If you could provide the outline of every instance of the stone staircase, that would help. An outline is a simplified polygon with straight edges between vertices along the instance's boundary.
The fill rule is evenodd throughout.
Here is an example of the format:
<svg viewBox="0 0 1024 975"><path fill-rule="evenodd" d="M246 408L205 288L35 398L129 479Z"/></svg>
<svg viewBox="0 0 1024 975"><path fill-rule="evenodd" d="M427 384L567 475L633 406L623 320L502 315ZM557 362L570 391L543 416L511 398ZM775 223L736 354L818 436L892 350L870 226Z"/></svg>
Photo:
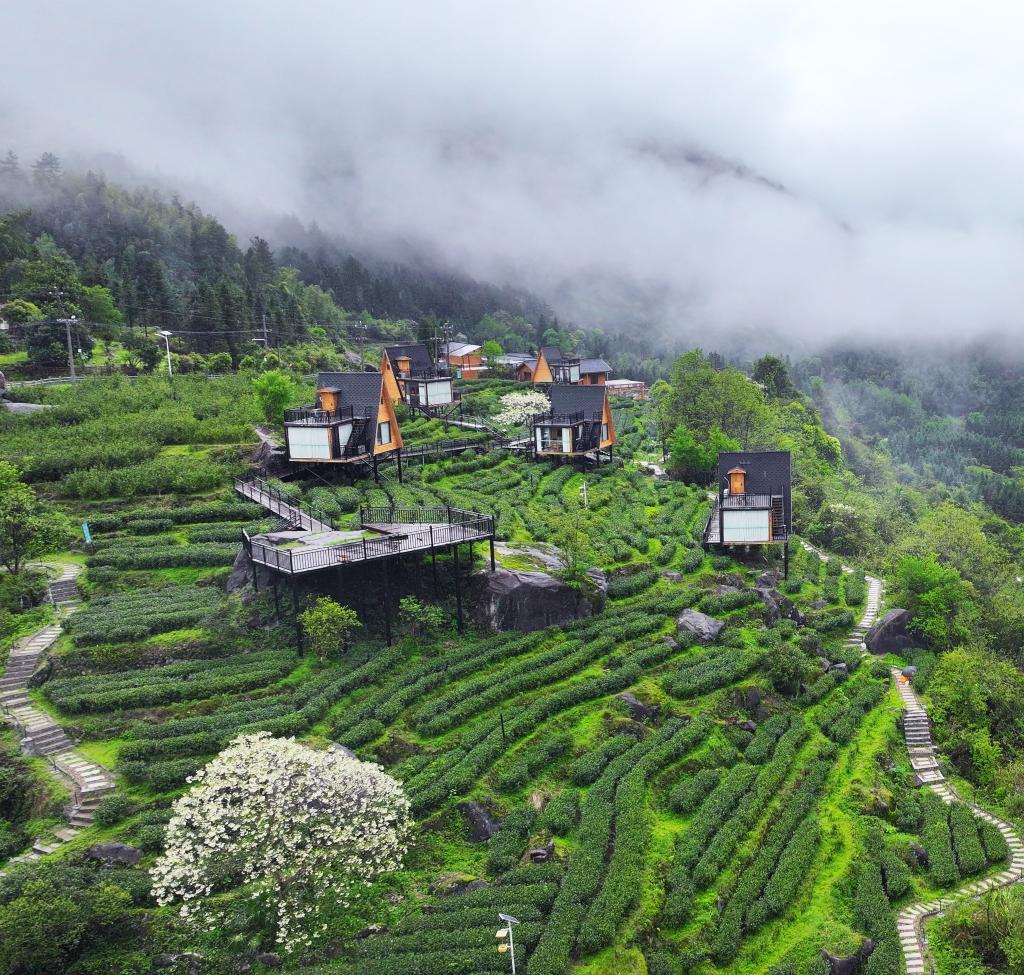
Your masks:
<svg viewBox="0 0 1024 975"><path fill-rule="evenodd" d="M47 758L51 772L56 777L71 783L73 799L65 813L69 826L54 830L57 842L36 841L32 848L21 856L12 858L11 862L30 862L52 852L77 835L78 831L92 823L98 806L104 795L115 787L114 780L105 769L74 751L74 743L57 722L31 702L28 691L31 678L45 653L61 633L60 622L46 626L15 644L10 653L8 664L0 680L0 709L7 721L18 729L22 737L22 749L29 754ZM63 566L60 576L50 583L49 598L61 619L74 611L78 604L77 576L81 570L80 565Z"/></svg>
<svg viewBox="0 0 1024 975"><path fill-rule="evenodd" d="M908 975L924 975L928 962L928 950L924 922L931 917L937 916L957 901L978 896L994 889L1024 880L1024 840L1014 826L973 803L966 803L975 815L995 825L1006 841L1010 852L1010 861L1006 870L981 880L969 883L947 897L906 907L898 915L897 924ZM903 730L908 752L918 785L930 789L946 803L963 800L945 779L931 738L929 718L925 707L911 685L901 680L902 674L898 668L892 668L892 675L903 704Z"/></svg>

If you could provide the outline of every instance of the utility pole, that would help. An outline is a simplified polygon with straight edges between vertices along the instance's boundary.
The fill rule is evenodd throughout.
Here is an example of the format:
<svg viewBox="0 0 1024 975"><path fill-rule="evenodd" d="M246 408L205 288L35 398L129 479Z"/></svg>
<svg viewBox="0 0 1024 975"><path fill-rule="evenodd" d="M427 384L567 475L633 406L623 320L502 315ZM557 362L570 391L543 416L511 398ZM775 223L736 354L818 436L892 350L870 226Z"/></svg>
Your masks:
<svg viewBox="0 0 1024 975"><path fill-rule="evenodd" d="M582 501L584 508L589 508L588 488L585 478L582 482L580 492Z"/></svg>
<svg viewBox="0 0 1024 975"><path fill-rule="evenodd" d="M269 349L267 330L266 314L264 310L262 313L262 327L264 348Z"/></svg>
<svg viewBox="0 0 1024 975"><path fill-rule="evenodd" d="M73 380L77 378L72 344L71 327L72 322L76 319L74 315L69 318L65 317L63 321L66 331L68 358L71 379Z"/></svg>
<svg viewBox="0 0 1024 975"><path fill-rule="evenodd" d="M498 952L501 953L509 952L511 957L511 965L512 975L515 975L516 971L515 951L514 946L513 925L521 923L512 916L504 913L498 913L499 919L507 925L496 932L496 937L499 941ZM503 939L508 938L507 944Z"/></svg>

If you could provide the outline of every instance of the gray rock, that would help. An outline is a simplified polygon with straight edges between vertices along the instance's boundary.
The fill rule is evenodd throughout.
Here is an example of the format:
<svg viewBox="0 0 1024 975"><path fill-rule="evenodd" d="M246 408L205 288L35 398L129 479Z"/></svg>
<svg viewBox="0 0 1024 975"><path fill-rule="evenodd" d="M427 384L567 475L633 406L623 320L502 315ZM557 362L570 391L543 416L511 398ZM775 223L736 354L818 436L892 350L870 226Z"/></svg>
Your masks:
<svg viewBox="0 0 1024 975"><path fill-rule="evenodd" d="M829 672L837 675L839 678L844 679L849 676L848 664L841 662L839 663L833 663L830 665Z"/></svg>
<svg viewBox="0 0 1024 975"><path fill-rule="evenodd" d="M265 476L271 476L287 472L290 468L286 449L275 445L264 432L257 428L257 433L261 440L260 444L251 456L252 463L263 471Z"/></svg>
<svg viewBox="0 0 1024 975"><path fill-rule="evenodd" d="M549 840L543 847L533 849L528 852L528 856L531 862L536 863L545 863L553 859L555 846L553 840Z"/></svg>
<svg viewBox="0 0 1024 975"><path fill-rule="evenodd" d="M929 857L927 852L923 847L916 843L910 843L910 851L916 863L922 867L928 867L929 863Z"/></svg>
<svg viewBox="0 0 1024 975"><path fill-rule="evenodd" d="M35 688L41 686L51 678L54 670L54 662L52 658L47 657L41 666L31 674L27 682L28 688Z"/></svg>
<svg viewBox="0 0 1024 975"><path fill-rule="evenodd" d="M758 726L756 722L751 720L742 721L739 726L741 730L751 733L756 732Z"/></svg>
<svg viewBox="0 0 1024 975"><path fill-rule="evenodd" d="M912 617L909 611L899 608L894 608L887 612L883 618L876 623L868 630L864 641L869 651L875 654L898 653L916 645L916 640L906 631Z"/></svg>
<svg viewBox="0 0 1024 975"><path fill-rule="evenodd" d="M275 952L262 952L255 955L255 960L259 963L267 967L273 968L277 968L281 966L283 961L280 955Z"/></svg>
<svg viewBox="0 0 1024 975"><path fill-rule="evenodd" d="M817 610L825 609L828 605L827 600L822 599L818 599L811 604L811 608Z"/></svg>
<svg viewBox="0 0 1024 975"><path fill-rule="evenodd" d="M350 759L356 759L357 757L351 749L337 742L332 742L327 749L328 752L339 753Z"/></svg>
<svg viewBox="0 0 1024 975"><path fill-rule="evenodd" d="M678 583L683 583L683 575L673 570L665 570L660 573L661 577L671 582Z"/></svg>
<svg viewBox="0 0 1024 975"><path fill-rule="evenodd" d="M243 591L242 603L250 603L255 596L254 580L258 571L258 582L261 590L270 585L272 580L271 572L263 566L255 566L244 546L241 546L233 564L226 583L226 591L230 593Z"/></svg>
<svg viewBox="0 0 1024 975"><path fill-rule="evenodd" d="M586 596L555 577L544 572L518 571L500 568L493 572L485 572L476 577L477 589L475 611L478 621L483 627L494 632L514 631L527 632L561 624L591 616L594 609Z"/></svg>
<svg viewBox="0 0 1024 975"><path fill-rule="evenodd" d="M765 571L758 577L758 586L766 588L775 588L782 577L782 573L776 569Z"/></svg>
<svg viewBox="0 0 1024 975"><path fill-rule="evenodd" d="M431 892L441 896L452 896L488 887L487 882L473 875L455 872L448 872L439 876L431 885Z"/></svg>
<svg viewBox="0 0 1024 975"><path fill-rule="evenodd" d="M362 940L381 933L385 931L386 927L380 924L372 924L358 931L354 937L358 940Z"/></svg>
<svg viewBox="0 0 1024 975"><path fill-rule="evenodd" d="M677 635L690 634L701 644L709 644L715 641L725 626L724 622L692 609L686 608L677 619Z"/></svg>
<svg viewBox="0 0 1024 975"><path fill-rule="evenodd" d="M458 804L457 808L464 818L470 830L470 837L473 842L486 842L499 831L500 825L494 820L483 806L474 801L463 801Z"/></svg>
<svg viewBox="0 0 1024 975"><path fill-rule="evenodd" d="M106 865L114 865L135 866L142 860L142 851L136 847L116 842L104 842L91 847L85 852L88 858L102 862Z"/></svg>
<svg viewBox="0 0 1024 975"><path fill-rule="evenodd" d="M642 721L656 717L660 711L660 705L646 705L633 694L628 691L618 695L618 699L624 702L633 720Z"/></svg>
<svg viewBox="0 0 1024 975"><path fill-rule="evenodd" d="M767 623L771 624L781 619L789 619L801 625L805 622L804 614L799 610L791 599L773 588L759 586L754 590L760 597L765 607L765 618Z"/></svg>
<svg viewBox="0 0 1024 975"><path fill-rule="evenodd" d="M714 587L714 594L718 597L736 594L742 591L740 587L724 584L719 584Z"/></svg>

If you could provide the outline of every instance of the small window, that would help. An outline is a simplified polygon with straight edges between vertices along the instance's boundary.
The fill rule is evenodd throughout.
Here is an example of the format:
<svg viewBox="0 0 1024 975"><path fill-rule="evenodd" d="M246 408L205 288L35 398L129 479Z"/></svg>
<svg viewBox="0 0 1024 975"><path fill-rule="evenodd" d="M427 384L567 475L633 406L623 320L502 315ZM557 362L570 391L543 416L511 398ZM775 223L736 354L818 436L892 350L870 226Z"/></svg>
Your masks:
<svg viewBox="0 0 1024 975"><path fill-rule="evenodd" d="M384 421L377 424L377 444L380 445L390 443L392 438L391 433L391 426L390 421Z"/></svg>
<svg viewBox="0 0 1024 975"><path fill-rule="evenodd" d="M609 439L609 428L607 423L602 423L601 430L601 438L603 442Z"/></svg>

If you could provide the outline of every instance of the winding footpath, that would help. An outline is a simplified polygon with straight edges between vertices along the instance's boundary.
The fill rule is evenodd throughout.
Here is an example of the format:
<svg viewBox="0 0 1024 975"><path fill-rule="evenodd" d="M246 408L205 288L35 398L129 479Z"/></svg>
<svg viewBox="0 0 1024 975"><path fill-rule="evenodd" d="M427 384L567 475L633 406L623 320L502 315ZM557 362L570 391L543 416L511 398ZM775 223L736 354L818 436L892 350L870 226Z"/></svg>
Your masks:
<svg viewBox="0 0 1024 975"><path fill-rule="evenodd" d="M906 907L899 913L897 924L908 975L923 975L930 964L925 922L965 898L976 898L989 891L1024 880L1024 840L1013 826L979 806L968 802L968 806L975 815L995 825L1006 841L1010 855L1008 870L965 885L947 897ZM945 779L939 764L931 737L929 721L925 707L911 685L900 681L901 671L893 667L892 674L904 706L904 737L918 784L933 791L946 803L963 800Z"/></svg>
<svg viewBox="0 0 1024 975"><path fill-rule="evenodd" d="M59 724L46 713L33 705L28 694L31 679L44 655L62 632L61 620L76 610L78 593L76 579L82 568L77 565L66 565L49 587L49 597L57 613L57 621L16 642L11 650L7 666L0 680L0 707L7 722L16 727L22 738L22 749L28 754L45 757L54 778L71 783L72 799L65 813L68 825L54 830L57 842L38 841L24 855L12 858L11 862L28 862L52 852L77 835L78 831L92 824L97 806L105 794L114 788L114 781L107 771L74 750L74 743Z"/></svg>
<svg viewBox="0 0 1024 975"><path fill-rule="evenodd" d="M946 897L905 906L898 914L897 924L907 975L922 975L935 968L929 957L925 923L964 899L976 898L992 890L1024 881L1024 838L1014 826L974 803L965 802L975 815L995 825L1007 842L1010 859L1007 870L967 884ZM932 737L926 708L911 685L901 681L902 671L892 667L891 674L902 701L904 714L903 726L904 738L917 785L931 790L945 802L964 801L946 779L942 771ZM863 642L868 629L875 622L881 603L882 581L865 575L868 585L866 608L861 620L852 630L846 645L857 646L867 655L867 649ZM803 541L804 547L826 561L831 557ZM854 571L844 565L843 572Z"/></svg>

